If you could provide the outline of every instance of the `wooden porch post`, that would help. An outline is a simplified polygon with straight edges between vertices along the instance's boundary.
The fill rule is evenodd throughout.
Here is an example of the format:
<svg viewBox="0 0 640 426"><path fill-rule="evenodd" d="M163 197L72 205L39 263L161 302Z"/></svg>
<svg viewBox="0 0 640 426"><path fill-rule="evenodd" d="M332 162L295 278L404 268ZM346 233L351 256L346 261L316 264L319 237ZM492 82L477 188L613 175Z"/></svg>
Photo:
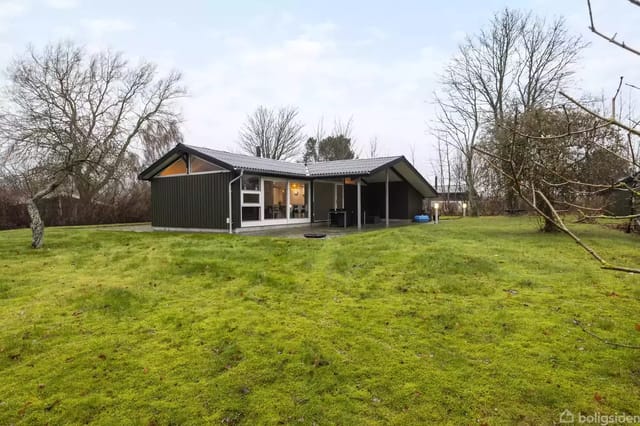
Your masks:
<svg viewBox="0 0 640 426"><path fill-rule="evenodd" d="M385 193L385 221L386 227L389 227L389 168L387 168L386 171Z"/></svg>
<svg viewBox="0 0 640 426"><path fill-rule="evenodd" d="M357 228L360 230L362 226L361 202L361 180L362 179L358 178L357 183Z"/></svg>

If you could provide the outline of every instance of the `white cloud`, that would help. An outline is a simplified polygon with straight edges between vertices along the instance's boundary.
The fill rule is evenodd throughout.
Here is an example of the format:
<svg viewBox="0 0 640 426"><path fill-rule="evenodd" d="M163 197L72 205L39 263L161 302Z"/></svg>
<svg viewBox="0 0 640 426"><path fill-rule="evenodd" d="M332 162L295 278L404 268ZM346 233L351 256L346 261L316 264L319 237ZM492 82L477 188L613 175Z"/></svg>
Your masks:
<svg viewBox="0 0 640 426"><path fill-rule="evenodd" d="M72 9L76 8L80 5L80 1L78 0L45 0L45 4L49 7L56 9Z"/></svg>
<svg viewBox="0 0 640 426"><path fill-rule="evenodd" d="M41 32L35 41L68 37L86 44L91 51L107 48L123 50L132 63L141 56L158 63L163 73L174 67L183 70L190 95L183 102L186 136L189 143L227 149L235 149L238 132L246 116L258 105L298 105L309 134L322 116L327 127L331 127L335 117L354 119L354 136L363 149L371 137L378 136L383 154L409 154L411 144L416 146L417 167L427 175L433 175L429 160L436 155L426 128L435 110L430 97L436 86L438 73L454 50L453 45L467 33L474 33L481 29L464 21L436 32L428 24L421 28L402 28L381 22L374 26L355 17L352 25L340 26L329 20L310 21L283 10L252 17L250 12L239 23L184 28L181 15L158 11L158 20L136 22L134 14L109 17L94 15L97 19L81 19L76 12L52 14L57 21L34 20L32 26L39 25L44 29L21 26L30 10L29 3L18 0L0 1L0 63L10 50L34 39ZM586 92L610 95L615 89L620 75L625 75L625 80L640 85L640 68L635 57L597 38L586 29L588 17L586 8L555 0L531 0L530 7L549 16L566 15L570 31L581 33L593 44L584 54L571 92L578 96ZM608 33L620 32L619 38L639 46L636 10L622 2L616 5L606 0L592 0L598 26ZM37 0L52 7L89 6L89 2L78 0ZM151 31L156 36L130 40L128 32ZM21 42L17 43L13 28L20 32ZM2 33L10 25L12 33Z"/></svg>
<svg viewBox="0 0 640 426"><path fill-rule="evenodd" d="M26 0L22 0L4 1L0 0L0 66L7 63L12 56L14 55L17 47L12 41L12 32L15 25L15 20L27 14L30 10L30 3Z"/></svg>
<svg viewBox="0 0 640 426"><path fill-rule="evenodd" d="M30 4L28 1L14 0L9 0L7 1L0 1L0 21L7 20L24 15L30 8Z"/></svg>
<svg viewBox="0 0 640 426"><path fill-rule="evenodd" d="M30 9L30 3L25 0L14 0L4 1L0 0L0 35L9 32L15 19L27 14Z"/></svg>
<svg viewBox="0 0 640 426"><path fill-rule="evenodd" d="M52 28L51 31L52 36L57 40L61 40L72 39L76 36L77 32L76 28L70 25L59 25Z"/></svg>
<svg viewBox="0 0 640 426"><path fill-rule="evenodd" d="M127 32L133 30L135 27L130 21L117 18L99 18L97 19L86 19L82 21L82 25L86 31L88 31L94 38L100 38L108 34L112 33Z"/></svg>
<svg viewBox="0 0 640 426"><path fill-rule="evenodd" d="M383 60L372 59L362 54L353 41L365 38L383 39L388 36L377 30L366 29L352 39L340 38L340 29L331 23L326 22L316 25L297 26L290 24L288 37L267 42L261 39L259 30L253 35L245 31L242 36L216 33L212 41L226 47L223 51L212 44L210 51L223 52L218 54L205 65L185 69L186 82L192 95L184 101L185 131L187 140L194 144L224 149L235 149L238 132L247 114L260 104L273 106L292 105L299 107L307 132L311 133L322 116L326 127L331 127L335 118L354 118L354 137L364 153L370 137L377 136L383 153L408 155L410 145L417 145L418 168L429 175L428 158L431 154L425 132L427 119L433 108L426 101L435 86L435 75L442 65L446 56L437 49L429 47L410 52L404 57L391 54Z"/></svg>

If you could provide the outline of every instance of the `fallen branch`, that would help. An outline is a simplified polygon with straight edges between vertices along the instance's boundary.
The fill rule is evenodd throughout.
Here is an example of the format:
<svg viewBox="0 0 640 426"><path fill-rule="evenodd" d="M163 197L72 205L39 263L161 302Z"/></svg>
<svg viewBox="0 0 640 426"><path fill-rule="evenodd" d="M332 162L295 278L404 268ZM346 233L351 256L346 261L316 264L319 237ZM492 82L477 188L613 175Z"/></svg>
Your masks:
<svg viewBox="0 0 640 426"><path fill-rule="evenodd" d="M489 159L485 158L488 164L496 171L504 176L512 182L512 187L521 199L542 217L554 225L562 232L569 236L580 246L596 260L600 263L602 269L619 271L637 274L640 274L640 269L626 267L622 266L612 265L601 256L590 246L584 242L574 233L568 228L549 199L539 190L525 182L522 182L512 175L508 173ZM500 160L505 160L502 157L491 153L479 147L474 147L475 150L489 158ZM541 210L536 201L536 196L540 197L549 208L552 216ZM533 201L526 197L523 192L523 187L532 191Z"/></svg>
<svg viewBox="0 0 640 426"><path fill-rule="evenodd" d="M631 215L618 216L602 215L585 215L584 217L588 219L604 219L623 220L639 218L640 218L640 214L635 214Z"/></svg>
<svg viewBox="0 0 640 426"><path fill-rule="evenodd" d="M601 337L587 329L578 319L574 318L573 321L574 324L579 327L587 334L606 344L611 346L632 349L640 349L640 346L636 345L631 345L614 342L608 340Z"/></svg>

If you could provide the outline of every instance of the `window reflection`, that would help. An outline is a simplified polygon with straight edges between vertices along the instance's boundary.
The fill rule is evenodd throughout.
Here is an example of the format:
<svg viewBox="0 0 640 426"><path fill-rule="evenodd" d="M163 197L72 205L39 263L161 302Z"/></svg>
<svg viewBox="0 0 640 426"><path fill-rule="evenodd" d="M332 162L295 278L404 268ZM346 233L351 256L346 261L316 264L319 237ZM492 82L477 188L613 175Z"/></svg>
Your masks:
<svg viewBox="0 0 640 426"><path fill-rule="evenodd" d="M286 182L266 180L264 180L264 208L265 213L264 220L275 219L286 219L286 202L287 198L286 189Z"/></svg>
<svg viewBox="0 0 640 426"><path fill-rule="evenodd" d="M260 178L259 176L251 175L243 175L242 178L242 190L260 191Z"/></svg>
<svg viewBox="0 0 640 426"><path fill-rule="evenodd" d="M309 211L307 203L308 185L307 183L297 182L290 182L290 218L308 218Z"/></svg>
<svg viewBox="0 0 640 426"><path fill-rule="evenodd" d="M260 220L260 207L247 206L243 206L245 207L242 207L242 220L245 221L256 221Z"/></svg>
<svg viewBox="0 0 640 426"><path fill-rule="evenodd" d="M179 158L159 173L159 176L163 176L180 175L187 174L187 164L183 158Z"/></svg>

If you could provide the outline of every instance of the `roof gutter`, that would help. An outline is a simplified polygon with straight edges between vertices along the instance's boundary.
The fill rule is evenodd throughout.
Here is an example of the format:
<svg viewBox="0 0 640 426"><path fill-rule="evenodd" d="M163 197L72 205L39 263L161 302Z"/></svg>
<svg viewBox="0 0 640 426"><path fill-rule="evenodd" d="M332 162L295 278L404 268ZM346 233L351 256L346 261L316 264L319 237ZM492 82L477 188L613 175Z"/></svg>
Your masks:
<svg viewBox="0 0 640 426"><path fill-rule="evenodd" d="M229 229L229 234L233 234L232 221L232 184L236 181L242 178L244 171L242 168L239 175L230 181L228 185L229 197L228 211L229 213L228 219Z"/></svg>

